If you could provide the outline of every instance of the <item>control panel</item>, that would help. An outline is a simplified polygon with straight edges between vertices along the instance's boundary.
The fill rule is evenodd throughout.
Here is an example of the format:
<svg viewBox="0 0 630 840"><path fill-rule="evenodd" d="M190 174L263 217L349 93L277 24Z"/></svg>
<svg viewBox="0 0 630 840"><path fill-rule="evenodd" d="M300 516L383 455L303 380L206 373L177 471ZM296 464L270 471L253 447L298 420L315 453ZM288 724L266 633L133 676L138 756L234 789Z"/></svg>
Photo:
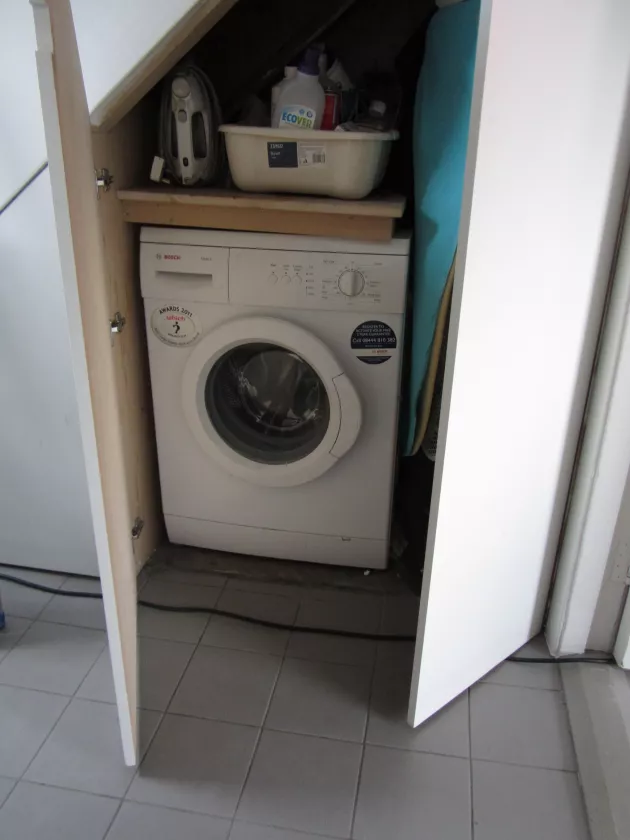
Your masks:
<svg viewBox="0 0 630 840"><path fill-rule="evenodd" d="M318 253L230 248L229 260L229 299L232 304L349 311L404 313L408 260L406 256L393 255Z"/></svg>

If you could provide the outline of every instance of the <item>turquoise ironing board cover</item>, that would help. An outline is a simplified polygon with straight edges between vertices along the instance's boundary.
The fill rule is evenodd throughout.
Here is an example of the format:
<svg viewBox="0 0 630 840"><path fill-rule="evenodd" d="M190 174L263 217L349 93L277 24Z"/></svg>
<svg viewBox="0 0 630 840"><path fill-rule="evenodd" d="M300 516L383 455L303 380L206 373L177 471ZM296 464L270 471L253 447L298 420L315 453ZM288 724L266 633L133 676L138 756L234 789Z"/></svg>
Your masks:
<svg viewBox="0 0 630 840"><path fill-rule="evenodd" d="M455 5L444 7L436 12L427 31L424 61L419 79L415 103L414 130L415 255L411 278L413 289L412 341L410 378L408 435L406 453L411 454L415 435L417 406L427 369L441 298L456 249L462 198L475 60L480 0L465 0Z"/></svg>

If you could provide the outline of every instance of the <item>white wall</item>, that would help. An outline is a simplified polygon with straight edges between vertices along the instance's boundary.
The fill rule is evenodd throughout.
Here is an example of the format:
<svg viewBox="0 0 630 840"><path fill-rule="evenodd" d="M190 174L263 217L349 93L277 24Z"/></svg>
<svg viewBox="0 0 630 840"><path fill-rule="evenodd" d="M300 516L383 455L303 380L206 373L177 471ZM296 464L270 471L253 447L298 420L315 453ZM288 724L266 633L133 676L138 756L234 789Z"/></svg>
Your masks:
<svg viewBox="0 0 630 840"><path fill-rule="evenodd" d="M46 159L46 153L34 56L35 44L32 9L28 0L2 0L0 9L2 22L0 29L0 150L3 158L0 167L0 207L21 187ZM88 101L91 109L114 87L176 22L195 4L195 0L109 0L103 3L92 0L71 0Z"/></svg>
<svg viewBox="0 0 630 840"><path fill-rule="evenodd" d="M48 174L46 170L0 217L0 298L2 302L0 321L0 404L2 408L0 447L0 562L91 574L98 574L74 390L68 332Z"/></svg>
<svg viewBox="0 0 630 840"><path fill-rule="evenodd" d="M68 339L68 326L63 295L48 175L45 171L0 216L0 398L3 411L0 439L0 562L95 574L97 570ZM17 192L47 158L34 56L35 44L32 9L27 0L1 0L0 64L0 208ZM110 0L105 4L88 0L72 0L88 99L92 108L193 5L196 0Z"/></svg>

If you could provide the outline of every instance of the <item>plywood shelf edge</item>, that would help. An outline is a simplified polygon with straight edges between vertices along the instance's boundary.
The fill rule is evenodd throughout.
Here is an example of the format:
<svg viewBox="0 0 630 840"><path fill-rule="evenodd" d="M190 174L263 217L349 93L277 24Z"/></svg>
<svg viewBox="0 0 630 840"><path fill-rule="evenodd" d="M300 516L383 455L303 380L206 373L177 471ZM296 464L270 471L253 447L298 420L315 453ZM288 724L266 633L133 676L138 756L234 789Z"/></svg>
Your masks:
<svg viewBox="0 0 630 840"><path fill-rule="evenodd" d="M143 188L117 191L126 221L145 224L286 233L382 241L391 239L396 219L404 213L405 199L399 196L379 195L360 201L354 201L299 195L255 194L224 190L204 189L189 191L173 188Z"/></svg>

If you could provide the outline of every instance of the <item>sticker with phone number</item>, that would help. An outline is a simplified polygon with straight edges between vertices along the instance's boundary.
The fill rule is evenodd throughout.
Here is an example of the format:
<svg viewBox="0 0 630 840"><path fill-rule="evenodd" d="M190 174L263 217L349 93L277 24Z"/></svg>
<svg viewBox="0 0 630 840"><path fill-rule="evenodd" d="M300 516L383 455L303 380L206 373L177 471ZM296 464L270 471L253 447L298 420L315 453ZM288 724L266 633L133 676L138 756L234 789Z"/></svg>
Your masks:
<svg viewBox="0 0 630 840"><path fill-rule="evenodd" d="M387 323L372 320L361 323L353 332L351 338L351 348L359 360L367 364L380 364L389 360L397 346L396 336L392 328Z"/></svg>

